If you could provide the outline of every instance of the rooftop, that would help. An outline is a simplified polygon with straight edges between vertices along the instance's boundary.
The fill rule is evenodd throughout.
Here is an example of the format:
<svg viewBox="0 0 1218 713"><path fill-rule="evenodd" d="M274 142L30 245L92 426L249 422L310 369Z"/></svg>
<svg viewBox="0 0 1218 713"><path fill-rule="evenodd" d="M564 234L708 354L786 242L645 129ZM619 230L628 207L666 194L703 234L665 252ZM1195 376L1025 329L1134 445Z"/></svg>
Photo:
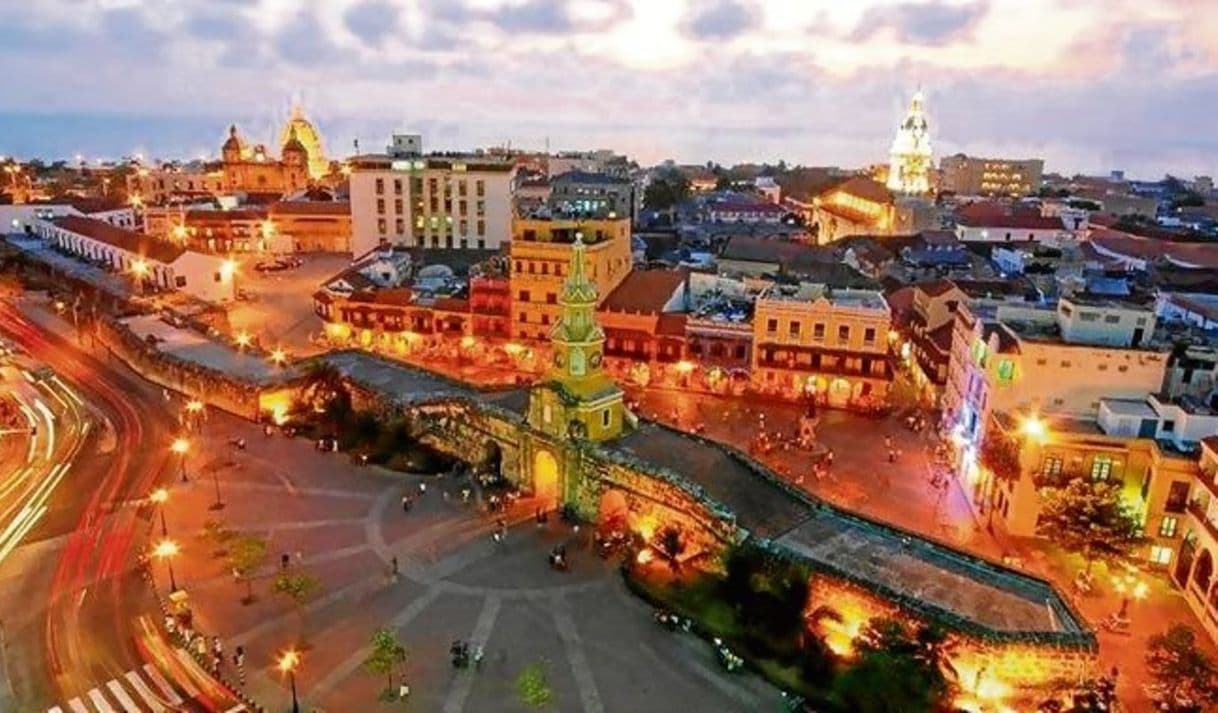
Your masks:
<svg viewBox="0 0 1218 713"><path fill-rule="evenodd" d="M556 186L569 183L627 186L631 183L629 179L613 176L606 174L576 170L572 170L549 178L550 184Z"/></svg>
<svg viewBox="0 0 1218 713"><path fill-rule="evenodd" d="M626 277L603 301L600 308L611 311L640 313L660 313L684 285L689 273L686 269L634 269Z"/></svg>
<svg viewBox="0 0 1218 713"><path fill-rule="evenodd" d="M182 247L166 241L159 240L147 235L114 226L104 221L78 216L67 216L52 220L55 225L63 229L113 246L126 252L143 256L164 264L171 264L187 251Z"/></svg>
<svg viewBox="0 0 1218 713"><path fill-rule="evenodd" d="M872 290L834 289L819 283L801 282L797 284L773 284L759 295L759 300L795 302L811 302L824 299L836 306L888 311L889 307L880 292Z"/></svg>

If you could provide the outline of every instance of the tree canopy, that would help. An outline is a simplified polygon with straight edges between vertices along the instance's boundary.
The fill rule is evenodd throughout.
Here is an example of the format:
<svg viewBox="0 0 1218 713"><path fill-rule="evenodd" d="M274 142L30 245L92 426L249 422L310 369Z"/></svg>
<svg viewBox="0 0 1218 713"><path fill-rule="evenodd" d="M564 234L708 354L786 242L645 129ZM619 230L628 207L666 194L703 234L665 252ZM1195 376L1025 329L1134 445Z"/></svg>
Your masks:
<svg viewBox="0 0 1218 713"><path fill-rule="evenodd" d="M1120 497L1121 483L1114 481L1096 481L1082 477L1077 477L1062 485L1041 488L1042 510L1037 525L1038 534L1052 537L1055 542L1069 551L1081 554L1087 563L1087 572L1096 559L1112 560L1123 557L1140 541L1137 518Z"/></svg>
<svg viewBox="0 0 1218 713"><path fill-rule="evenodd" d="M1200 713L1218 702L1218 669L1205 653L1197 648L1194 630L1184 625L1175 625L1165 632L1151 638L1146 649L1146 663L1151 682L1148 686L1148 691L1158 710L1168 713Z"/></svg>

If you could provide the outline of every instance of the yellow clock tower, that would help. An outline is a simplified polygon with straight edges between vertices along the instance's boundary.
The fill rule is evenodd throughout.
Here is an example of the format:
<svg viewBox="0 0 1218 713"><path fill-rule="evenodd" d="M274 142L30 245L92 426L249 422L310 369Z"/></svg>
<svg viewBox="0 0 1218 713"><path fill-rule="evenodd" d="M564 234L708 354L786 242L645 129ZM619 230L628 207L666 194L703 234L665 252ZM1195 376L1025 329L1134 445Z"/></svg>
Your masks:
<svg viewBox="0 0 1218 713"><path fill-rule="evenodd" d="M568 274L559 301L562 312L550 335L553 355L547 375L531 393L528 420L534 428L555 436L581 438L597 441L611 440L622 434L627 416L621 388L605 372L602 364L605 335L595 317L598 295L596 287L586 276L586 248L578 232L572 246Z"/></svg>

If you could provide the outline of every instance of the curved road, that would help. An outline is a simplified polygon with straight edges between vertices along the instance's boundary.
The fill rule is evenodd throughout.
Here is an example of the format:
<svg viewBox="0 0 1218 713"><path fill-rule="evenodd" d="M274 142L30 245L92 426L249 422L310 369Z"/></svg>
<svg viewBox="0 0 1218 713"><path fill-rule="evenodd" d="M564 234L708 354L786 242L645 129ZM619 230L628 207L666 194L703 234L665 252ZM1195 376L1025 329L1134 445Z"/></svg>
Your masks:
<svg viewBox="0 0 1218 713"><path fill-rule="evenodd" d="M19 701L46 710L78 711L77 701L85 711L123 710L140 697L130 691L131 671L169 710L229 710L236 702L191 674L158 634L159 609L135 564L150 527L146 497L162 479L173 477L168 446L175 434L176 420L161 392L100 351L93 352L24 318L12 305L0 302L0 330L37 360L49 365L74 390L102 424L93 449L83 448L55 497L47 517L26 537L26 546L46 548L45 555L28 563L51 575L38 581L39 591L24 590L26 602L42 601L45 607L40 624L9 633L6 656ZM157 686L156 674L142 675L148 662L174 682L172 691ZM134 710L156 709L156 704L135 704ZM113 689L115 680L128 698Z"/></svg>

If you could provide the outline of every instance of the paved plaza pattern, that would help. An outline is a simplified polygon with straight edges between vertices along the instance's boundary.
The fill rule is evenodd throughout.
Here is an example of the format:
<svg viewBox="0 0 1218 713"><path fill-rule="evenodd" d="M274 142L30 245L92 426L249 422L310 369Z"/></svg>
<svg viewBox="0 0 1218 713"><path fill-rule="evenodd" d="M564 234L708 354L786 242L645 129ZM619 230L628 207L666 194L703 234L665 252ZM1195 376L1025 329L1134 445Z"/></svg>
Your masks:
<svg viewBox="0 0 1218 713"><path fill-rule="evenodd" d="M220 635L229 651L243 645L248 659L246 692L272 708L288 699L285 684L272 666L276 652L295 644L305 651L297 686L310 707L324 711L374 710L387 680L362 669L373 630L394 629L409 654L397 678L412 687L408 709L451 713L526 710L516 695L514 680L529 663L543 663L558 711L776 711L782 702L780 692L751 674L728 674L718 665L709 646L688 634L674 634L655 624L648 607L625 588L614 564L593 554L588 528L578 530L554 520L537 527L527 504L521 504L502 545L489 536L496 524L474 502L462 503L457 484L442 477L406 475L352 464L346 454L318 453L307 440L263 436L256 426L215 414L203 429L204 455L188 465L189 483L174 485L166 512L168 528L184 549L176 574L196 610L200 632ZM231 530L266 537L269 557L254 578L255 603L242 605L245 584L236 582L203 532L209 519L221 519ZM269 590L285 553L291 570L309 572L321 585L299 610ZM457 638L485 650L481 669L453 669L447 651ZM573 567L562 574L549 569L544 555L558 543L567 546ZM224 509L208 510L216 495L212 472L218 477ZM410 493L415 503L408 514L402 511L401 496ZM246 438L245 451L228 447L229 438ZM400 576L391 576L395 557Z"/></svg>

